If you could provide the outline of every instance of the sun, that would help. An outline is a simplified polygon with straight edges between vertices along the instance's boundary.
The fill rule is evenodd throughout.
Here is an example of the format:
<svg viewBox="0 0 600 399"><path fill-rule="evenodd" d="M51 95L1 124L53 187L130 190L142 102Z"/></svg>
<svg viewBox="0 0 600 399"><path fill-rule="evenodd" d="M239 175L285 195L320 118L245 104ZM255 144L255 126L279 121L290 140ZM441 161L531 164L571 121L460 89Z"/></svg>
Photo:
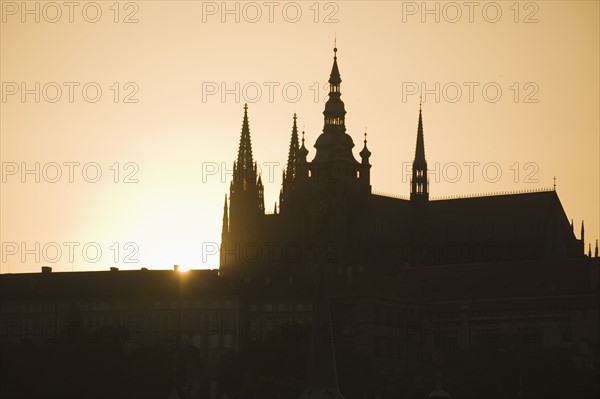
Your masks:
<svg viewBox="0 0 600 399"><path fill-rule="evenodd" d="M187 272L191 269L190 268L189 266L185 266L179 265L178 271L181 272Z"/></svg>

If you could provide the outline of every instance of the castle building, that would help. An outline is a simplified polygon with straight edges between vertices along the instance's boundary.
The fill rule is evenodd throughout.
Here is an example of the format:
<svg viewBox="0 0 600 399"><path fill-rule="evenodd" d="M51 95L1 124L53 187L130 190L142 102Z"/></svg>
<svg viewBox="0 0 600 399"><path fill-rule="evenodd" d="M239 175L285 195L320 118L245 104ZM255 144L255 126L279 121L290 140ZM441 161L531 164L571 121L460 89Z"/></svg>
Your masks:
<svg viewBox="0 0 600 399"><path fill-rule="evenodd" d="M507 346L520 362L528 358L534 368L539 348L569 349L568 368L577 377L556 379L570 390L580 387L589 398L594 387L580 383L585 373L600 368L599 331L600 265L596 240L595 257L585 255L584 225L577 240L555 190L444 199L431 199L426 158L423 109L419 108L415 155L410 183L410 198L404 199L373 193L370 181L371 165L366 136L358 160L353 153L354 143L346 128L337 53L335 48L322 129L310 158L303 133L298 132L298 115L293 116L289 151L277 208L271 215L264 210L264 186L252 152L249 109L244 105L241 136L228 197L224 200L220 270L151 270L55 273L47 266L39 273L0 275L0 345L13 349L24 343L57 342L64 338L69 309L77 311L82 337L92 341L101 326L113 326L118 340L129 349L159 345L174 349L190 347L202 360L202 371L183 367L167 379L171 394L185 399L243 397L258 379L276 386L277 378L260 374L241 388L232 382L231 374L247 376L227 362L247 348L276 342L278 351L298 347L295 334L274 337L282 332L311 330L310 355L299 361L307 365L306 384L287 396L306 398L379 397L444 397L455 390L469 397L488 397L491 383L478 391L471 380L462 380L466 367L460 356L473 348ZM512 363L502 369L507 381L524 381L519 387L493 381L496 397L540 397L539 391L554 381L541 366L533 372ZM427 379L426 359L447 358L432 368L428 385L418 383ZM5 377L10 392L34 388L20 386L15 378ZM542 381L525 381L536 374L543 376Z"/></svg>
<svg viewBox="0 0 600 399"><path fill-rule="evenodd" d="M583 231L579 241L574 234L555 190L550 190L438 200L431 200L425 149L423 111L419 109L415 155L410 183L410 200L376 194L372 191L370 181L371 166L366 137L358 161L353 154L354 142L347 132L345 120L346 112L341 96L341 77L335 47L333 63L329 79L329 98L325 105L323 130L314 144L315 152L310 161L304 138L299 142L296 113L294 114L288 157L279 198L279 212L265 213L263 185L253 158L248 110L245 106L237 160L234 165L228 205L226 197L223 219L220 271L223 275L247 278L254 274L284 275L308 273L317 262L336 263L339 267L394 273L406 266L523 261L584 257Z"/></svg>

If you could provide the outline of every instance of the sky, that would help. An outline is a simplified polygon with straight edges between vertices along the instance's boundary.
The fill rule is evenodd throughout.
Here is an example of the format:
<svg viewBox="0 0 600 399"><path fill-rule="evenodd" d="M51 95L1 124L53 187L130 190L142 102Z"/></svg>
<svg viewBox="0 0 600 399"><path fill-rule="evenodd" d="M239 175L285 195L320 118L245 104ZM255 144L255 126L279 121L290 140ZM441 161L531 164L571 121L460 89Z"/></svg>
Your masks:
<svg viewBox="0 0 600 399"><path fill-rule="evenodd" d="M599 93L599 1L478 2L342 1L254 2L162 1L30 2L2 1L0 31L0 154L2 169L0 207L2 254L0 273L38 272L41 266L51 266L54 271L156 268L217 268L223 204L240 136L244 103L248 103L254 157L263 174L266 210L272 211L277 201L291 133L292 117L296 112L312 160L315 140L323 129L323 109L336 41L348 133L354 138L356 159L367 131L373 191L396 196L409 196L408 172L414 155L420 96L422 103L426 157L430 171L430 196L440 197L555 188L569 219L573 219L577 238L584 219L586 248L600 236Z"/></svg>

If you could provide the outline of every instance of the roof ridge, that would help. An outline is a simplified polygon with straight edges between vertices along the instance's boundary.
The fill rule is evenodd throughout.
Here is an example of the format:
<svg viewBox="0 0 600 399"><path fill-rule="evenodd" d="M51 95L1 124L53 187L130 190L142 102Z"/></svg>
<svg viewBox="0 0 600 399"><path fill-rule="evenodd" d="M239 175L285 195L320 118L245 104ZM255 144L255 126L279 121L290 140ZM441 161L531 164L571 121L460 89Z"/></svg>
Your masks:
<svg viewBox="0 0 600 399"><path fill-rule="evenodd" d="M375 195L398 199L409 200L410 198L411 197L407 196L395 194L379 191L372 191L372 194Z"/></svg>
<svg viewBox="0 0 600 399"><path fill-rule="evenodd" d="M552 188L538 188L534 189L510 190L491 192L481 193L465 194L449 195L445 196L431 197L429 201L435 201L451 199L479 198L484 197L499 196L521 194L527 194L543 192L552 192L556 191Z"/></svg>

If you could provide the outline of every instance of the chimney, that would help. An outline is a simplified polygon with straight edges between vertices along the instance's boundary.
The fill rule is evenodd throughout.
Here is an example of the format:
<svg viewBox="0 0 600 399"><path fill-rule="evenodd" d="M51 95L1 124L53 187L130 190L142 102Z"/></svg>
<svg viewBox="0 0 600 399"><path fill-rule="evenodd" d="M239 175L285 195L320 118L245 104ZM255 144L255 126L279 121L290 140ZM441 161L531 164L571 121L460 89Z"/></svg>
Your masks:
<svg viewBox="0 0 600 399"><path fill-rule="evenodd" d="M41 267L41 271L43 274L47 274L52 272L52 267L48 266L43 266Z"/></svg>
<svg viewBox="0 0 600 399"><path fill-rule="evenodd" d="M148 271L148 268L147 267L143 267L142 266L141 271Z"/></svg>
<svg viewBox="0 0 600 399"><path fill-rule="evenodd" d="M176 264L172 267L174 267L174 271L179 271L179 265Z"/></svg>
<svg viewBox="0 0 600 399"><path fill-rule="evenodd" d="M118 272L119 269L116 267L110 267L110 271L113 272Z"/></svg>

